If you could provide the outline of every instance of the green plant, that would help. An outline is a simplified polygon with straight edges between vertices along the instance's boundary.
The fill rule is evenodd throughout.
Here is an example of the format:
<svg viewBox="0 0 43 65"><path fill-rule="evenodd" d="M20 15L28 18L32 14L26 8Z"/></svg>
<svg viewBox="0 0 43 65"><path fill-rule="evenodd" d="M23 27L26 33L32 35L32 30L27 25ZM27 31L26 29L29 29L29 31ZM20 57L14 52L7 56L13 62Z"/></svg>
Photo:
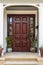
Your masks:
<svg viewBox="0 0 43 65"><path fill-rule="evenodd" d="M7 44L7 48L11 48L12 46L12 37L11 36L7 36L6 38Z"/></svg>
<svg viewBox="0 0 43 65"><path fill-rule="evenodd" d="M33 40L31 40L31 47L35 47L35 41L36 43L35 39Z"/></svg>

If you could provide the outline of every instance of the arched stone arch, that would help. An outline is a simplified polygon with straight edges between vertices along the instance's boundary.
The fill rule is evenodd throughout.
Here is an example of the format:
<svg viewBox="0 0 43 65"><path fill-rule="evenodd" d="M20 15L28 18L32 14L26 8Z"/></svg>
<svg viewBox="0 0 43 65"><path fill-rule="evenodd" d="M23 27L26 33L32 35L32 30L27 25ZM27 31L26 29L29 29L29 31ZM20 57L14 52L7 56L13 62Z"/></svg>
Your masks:
<svg viewBox="0 0 43 65"><path fill-rule="evenodd" d="M26 3L28 4L24 3L23 4L21 3L17 3L15 4L3 4L4 14L5 14L5 10L7 7L14 6L19 6L17 5L22 6L32 6L38 9L36 10L39 10L39 5L37 4L30 4ZM6 36L7 36L7 32L4 38L4 40ZM6 43L5 39L4 42ZM5 24L7 25L6 22ZM7 15L5 15L5 16L6 16ZM7 20L7 19L6 18L6 20ZM7 29L7 28L6 27L6 29ZM6 45L5 44L5 46L6 46ZM5 50L5 52L6 52L6 51Z"/></svg>
<svg viewBox="0 0 43 65"><path fill-rule="evenodd" d="M32 6L38 8L39 8L39 4L32 4L26 3L28 4L24 3L16 3L18 4L14 3L16 4L3 4L3 8L5 8L11 6L17 6L17 5L21 6L19 5L24 6Z"/></svg>

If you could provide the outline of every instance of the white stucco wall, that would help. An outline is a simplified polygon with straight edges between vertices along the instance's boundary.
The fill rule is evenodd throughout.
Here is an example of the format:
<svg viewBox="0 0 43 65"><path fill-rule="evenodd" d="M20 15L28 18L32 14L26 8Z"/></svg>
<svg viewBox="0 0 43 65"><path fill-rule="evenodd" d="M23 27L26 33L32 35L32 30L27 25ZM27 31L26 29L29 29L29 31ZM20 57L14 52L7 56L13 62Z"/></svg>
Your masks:
<svg viewBox="0 0 43 65"><path fill-rule="evenodd" d="M43 3L41 3L39 7L39 47L42 46L43 46Z"/></svg>
<svg viewBox="0 0 43 65"><path fill-rule="evenodd" d="M0 0L0 2L9 3L15 3L13 2L17 3L21 3L19 2L24 3L29 3L27 2L32 3L38 3L43 2L43 0Z"/></svg>
<svg viewBox="0 0 43 65"><path fill-rule="evenodd" d="M3 48L3 5L4 4L0 3L0 44Z"/></svg>

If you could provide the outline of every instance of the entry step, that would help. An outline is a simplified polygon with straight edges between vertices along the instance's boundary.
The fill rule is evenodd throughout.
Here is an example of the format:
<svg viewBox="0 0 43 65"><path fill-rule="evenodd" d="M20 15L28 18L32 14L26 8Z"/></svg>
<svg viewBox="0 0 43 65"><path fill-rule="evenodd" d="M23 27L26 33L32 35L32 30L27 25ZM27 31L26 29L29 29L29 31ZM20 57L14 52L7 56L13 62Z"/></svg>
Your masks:
<svg viewBox="0 0 43 65"><path fill-rule="evenodd" d="M5 65L38 65L38 62L36 61L27 61L29 62L25 61L17 62L18 61L12 62L7 61L6 60Z"/></svg>

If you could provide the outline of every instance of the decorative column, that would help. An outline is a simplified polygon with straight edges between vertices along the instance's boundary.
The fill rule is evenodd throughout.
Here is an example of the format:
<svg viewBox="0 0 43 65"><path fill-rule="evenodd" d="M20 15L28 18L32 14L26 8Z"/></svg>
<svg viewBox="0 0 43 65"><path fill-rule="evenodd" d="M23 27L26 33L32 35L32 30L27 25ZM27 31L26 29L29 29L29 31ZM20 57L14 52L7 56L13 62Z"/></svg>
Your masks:
<svg viewBox="0 0 43 65"><path fill-rule="evenodd" d="M43 3L40 3L39 10L39 49L41 45L42 47L43 45ZM40 56L40 52L39 50L39 54Z"/></svg>

